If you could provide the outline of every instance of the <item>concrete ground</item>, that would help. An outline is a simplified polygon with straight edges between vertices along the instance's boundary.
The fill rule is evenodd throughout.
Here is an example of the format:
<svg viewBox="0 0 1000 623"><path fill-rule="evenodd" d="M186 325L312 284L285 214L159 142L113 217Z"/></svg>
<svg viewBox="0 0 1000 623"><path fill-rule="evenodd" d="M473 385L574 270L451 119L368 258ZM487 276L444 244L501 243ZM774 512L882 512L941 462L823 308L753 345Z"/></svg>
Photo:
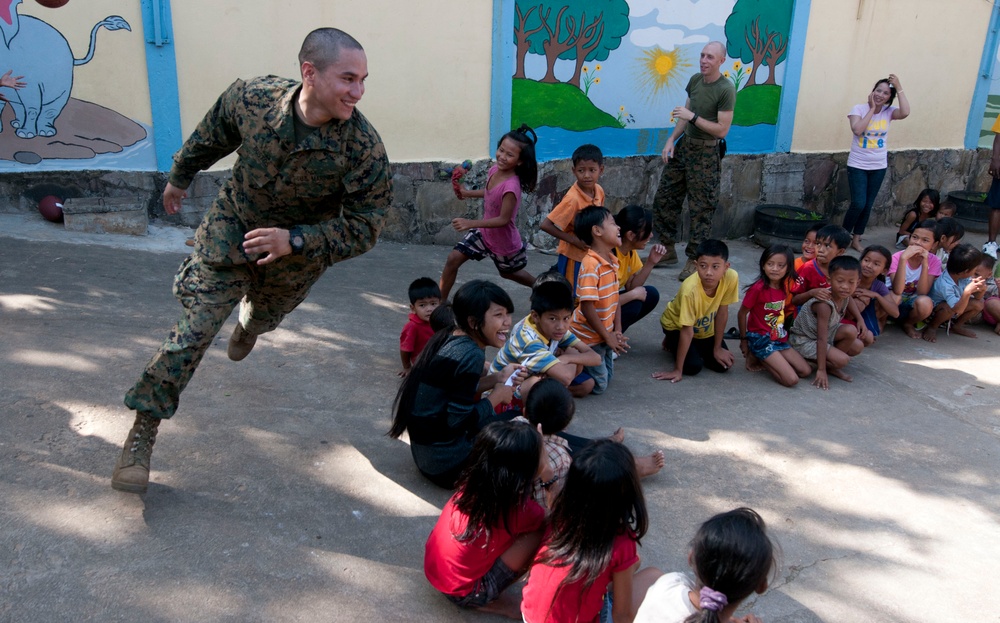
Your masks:
<svg viewBox="0 0 1000 623"><path fill-rule="evenodd" d="M110 471L132 419L121 398L180 313L169 284L182 257L184 232L166 229L147 239L74 234L24 215L4 215L0 221L0 500L0 621L491 621L497 618L459 611L428 586L422 574L423 543L448 495L419 477L404 443L386 438L399 365L397 335L406 318L406 286L416 275L438 276L446 248L382 243L365 256L333 267L314 289L310 298L240 364L229 361L224 350L236 317L226 325L185 393L177 417L160 427L149 494L139 497L110 489ZM943 334L935 345L911 339L895 328L851 364L852 384L833 379L827 393L804 383L790 390L738 366L723 376L707 371L675 385L652 380L649 373L673 364L661 351L659 322L652 316L629 330L633 350L618 361L609 393L581 400L571 431L586 436L606 435L622 424L634 452L666 451L667 468L644 483L652 522L641 549L643 563L667 570L685 570L686 546L699 523L716 512L747 504L762 513L783 552L771 589L747 604L767 622L995 620L996 561L1000 556L1000 393L999 338L981 326L977 340ZM745 285L753 278L760 250L746 241L731 241L732 260ZM677 290L676 269L657 269L651 279L667 301ZM468 263L459 278L497 278L491 265ZM507 283L520 315L526 313L528 289ZM539 273L554 258L531 252L528 269ZM893 232L879 229L871 237L890 244Z"/></svg>

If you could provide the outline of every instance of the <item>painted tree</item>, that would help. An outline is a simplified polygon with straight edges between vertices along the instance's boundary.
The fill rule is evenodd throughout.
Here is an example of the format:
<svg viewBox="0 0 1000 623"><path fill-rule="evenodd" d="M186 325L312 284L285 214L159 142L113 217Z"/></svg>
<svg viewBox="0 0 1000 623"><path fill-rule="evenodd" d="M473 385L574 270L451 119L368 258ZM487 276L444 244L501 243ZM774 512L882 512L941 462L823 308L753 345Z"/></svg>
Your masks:
<svg viewBox="0 0 1000 623"><path fill-rule="evenodd" d="M557 59L575 60L575 68L572 76L567 82L579 87L583 64L592 60L606 60L611 51L618 48L629 27L627 0L516 0L515 5L516 12L514 40L517 47L516 71L514 77L524 77L524 58L528 52L546 56L546 73L540 81L547 83L559 82L554 72Z"/></svg>
<svg viewBox="0 0 1000 623"><path fill-rule="evenodd" d="M757 72L760 67L766 65L770 69L765 84L776 84L776 66L784 60L788 49L788 40L791 24L792 0L737 0L724 28L727 40L727 53L730 57L737 58L752 66L747 85L757 84Z"/></svg>
<svg viewBox="0 0 1000 623"><path fill-rule="evenodd" d="M531 38L544 29L544 25L551 13L551 8L547 8L543 14L543 6L533 0L516 0L515 6L514 41L516 48L515 60L516 68L513 78L526 78L524 67L525 58L532 45Z"/></svg>

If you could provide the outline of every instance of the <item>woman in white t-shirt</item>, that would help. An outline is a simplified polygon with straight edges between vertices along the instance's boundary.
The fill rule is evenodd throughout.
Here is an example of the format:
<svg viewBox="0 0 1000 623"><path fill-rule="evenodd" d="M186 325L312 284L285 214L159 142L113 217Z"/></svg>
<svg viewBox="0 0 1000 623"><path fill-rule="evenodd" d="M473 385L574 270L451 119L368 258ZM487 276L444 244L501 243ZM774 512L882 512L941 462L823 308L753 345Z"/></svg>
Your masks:
<svg viewBox="0 0 1000 623"><path fill-rule="evenodd" d="M861 236L864 232L875 200L887 170L887 135L891 121L906 118L910 112L910 107L896 74L890 74L888 78L879 80L868 97L867 103L854 106L848 116L853 137L847 163L848 179L850 190L850 207L844 218L843 227L853 234L852 248L862 252ZM899 106L892 106L897 95L899 99Z"/></svg>

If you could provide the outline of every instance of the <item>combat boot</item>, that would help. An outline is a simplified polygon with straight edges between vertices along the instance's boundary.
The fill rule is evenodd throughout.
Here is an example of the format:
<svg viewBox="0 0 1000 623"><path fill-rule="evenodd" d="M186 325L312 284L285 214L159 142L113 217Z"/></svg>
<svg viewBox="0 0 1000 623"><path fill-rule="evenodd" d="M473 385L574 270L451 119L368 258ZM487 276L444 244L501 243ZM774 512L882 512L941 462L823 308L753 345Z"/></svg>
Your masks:
<svg viewBox="0 0 1000 623"><path fill-rule="evenodd" d="M132 493L143 493L147 491L149 476L151 455L158 427L161 420L143 412L137 412L135 421L129 433L120 456L117 461L113 472L111 484L114 489Z"/></svg>
<svg viewBox="0 0 1000 623"><path fill-rule="evenodd" d="M234 361L240 361L246 357L252 350L257 339L257 335L250 333L243 328L242 324L238 322L229 341L227 349L227 354L230 359Z"/></svg>
<svg viewBox="0 0 1000 623"><path fill-rule="evenodd" d="M678 276L678 280L683 281L687 279L691 275L695 273L697 269L696 263L694 259L688 259L684 267L681 271Z"/></svg>

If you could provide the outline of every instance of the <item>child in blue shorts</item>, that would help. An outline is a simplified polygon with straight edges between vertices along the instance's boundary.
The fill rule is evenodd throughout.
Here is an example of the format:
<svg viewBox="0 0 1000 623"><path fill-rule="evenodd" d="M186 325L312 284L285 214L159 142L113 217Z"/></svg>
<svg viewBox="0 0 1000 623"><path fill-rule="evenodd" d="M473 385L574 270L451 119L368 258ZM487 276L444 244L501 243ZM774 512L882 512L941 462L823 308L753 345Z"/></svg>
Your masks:
<svg viewBox="0 0 1000 623"><path fill-rule="evenodd" d="M743 302L738 313L740 348L746 360L747 369L751 371L767 369L777 382L787 387L795 386L799 379L811 374L811 368L804 358L789 345L785 322L786 315L791 311L791 288L797 278L793 267L795 259L792 249L779 243L764 250L759 261L760 273L757 279L746 289Z"/></svg>

